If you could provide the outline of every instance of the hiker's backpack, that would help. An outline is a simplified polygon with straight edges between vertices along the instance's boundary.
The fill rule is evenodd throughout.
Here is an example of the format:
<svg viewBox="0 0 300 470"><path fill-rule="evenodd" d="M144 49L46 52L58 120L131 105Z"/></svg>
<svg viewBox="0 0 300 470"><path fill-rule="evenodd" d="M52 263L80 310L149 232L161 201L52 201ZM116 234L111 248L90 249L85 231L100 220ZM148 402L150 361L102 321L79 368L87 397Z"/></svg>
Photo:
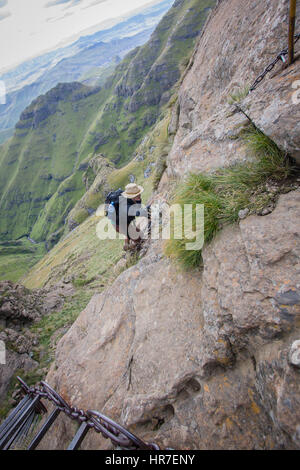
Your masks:
<svg viewBox="0 0 300 470"><path fill-rule="evenodd" d="M110 214L115 213L118 215L119 205L119 199L123 191L120 187L118 190L109 192L105 200L105 215L109 217L110 219Z"/></svg>

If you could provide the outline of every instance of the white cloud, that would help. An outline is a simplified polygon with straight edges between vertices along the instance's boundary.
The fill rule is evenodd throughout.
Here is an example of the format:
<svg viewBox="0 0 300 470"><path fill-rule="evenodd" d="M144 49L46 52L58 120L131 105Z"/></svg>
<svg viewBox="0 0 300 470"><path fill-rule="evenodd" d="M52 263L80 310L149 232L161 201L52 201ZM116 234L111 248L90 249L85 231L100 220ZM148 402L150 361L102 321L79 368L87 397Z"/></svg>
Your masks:
<svg viewBox="0 0 300 470"><path fill-rule="evenodd" d="M48 2L47 3L45 6L46 8L63 4L69 4L68 7L71 7L82 2L84 0L52 0Z"/></svg>
<svg viewBox="0 0 300 470"><path fill-rule="evenodd" d="M0 13L0 21L1 21L11 16L11 12L9 11L4 12ZM0 0L0 9L4 8L8 3L8 0Z"/></svg>
<svg viewBox="0 0 300 470"><path fill-rule="evenodd" d="M46 19L47 22L51 22L52 23L63 20L64 19L69 16L73 16L74 14L75 13L68 12L63 15L64 16L58 17L50 17Z"/></svg>
<svg viewBox="0 0 300 470"><path fill-rule="evenodd" d="M83 9L91 8L92 7L101 4L99 3L104 3L108 0L96 0L94 1L89 5L83 7Z"/></svg>
<svg viewBox="0 0 300 470"><path fill-rule="evenodd" d="M30 58L69 43L77 38L82 34L86 34L93 29L93 32L100 29L99 24L106 24L110 21L122 17L132 11L149 4L151 0L9 0L0 0L0 6L4 6L6 1L9 11L0 9L0 44L9 44L9 47L0 47L0 71L6 70Z"/></svg>

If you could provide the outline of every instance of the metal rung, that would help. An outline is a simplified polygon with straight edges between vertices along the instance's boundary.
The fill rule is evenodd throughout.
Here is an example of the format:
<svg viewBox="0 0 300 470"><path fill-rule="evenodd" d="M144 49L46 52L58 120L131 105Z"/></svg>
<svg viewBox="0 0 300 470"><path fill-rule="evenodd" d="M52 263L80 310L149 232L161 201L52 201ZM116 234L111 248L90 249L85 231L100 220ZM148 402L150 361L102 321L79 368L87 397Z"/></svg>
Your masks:
<svg viewBox="0 0 300 470"><path fill-rule="evenodd" d="M71 418L78 421L80 425L67 450L75 450L79 449L85 437L90 429L102 434L103 438L110 439L112 443L122 449L137 450L160 450L159 446L154 443L148 443L143 441L126 429L108 417L97 411L89 410L85 411L74 406L71 407L50 385L45 382L40 382L40 389L36 386L31 388L20 378L18 378L26 395L11 413L0 427L0 449L21 449L34 450L38 445L58 416L62 412ZM48 411L41 400L46 399L55 404L55 407L48 418L38 426L40 415Z"/></svg>
<svg viewBox="0 0 300 470"><path fill-rule="evenodd" d="M9 423L5 428L1 436L0 445L0 449L3 449L10 440L12 436L17 435L20 428L23 428L23 425L27 420L31 414L36 408L40 400L39 395L33 399L30 399L29 403L24 406L20 411L21 413L18 414L15 421Z"/></svg>
<svg viewBox="0 0 300 470"><path fill-rule="evenodd" d="M28 395L26 395L19 404L18 404L16 408L15 407L1 425L0 428L0 440L3 436L6 428L7 430L9 426L15 417L19 412L32 398Z"/></svg>
<svg viewBox="0 0 300 470"><path fill-rule="evenodd" d="M83 422L79 428L71 443L69 445L67 450L77 450L80 446L85 437L88 432L90 428L90 426L88 426L86 422Z"/></svg>
<svg viewBox="0 0 300 470"><path fill-rule="evenodd" d="M32 435L36 428L38 424L40 417L40 415L35 413L31 425L24 431L23 436L19 439L18 440L16 444L16 446L14 442L11 448L14 449L26 450L28 445L31 441L32 439Z"/></svg>
<svg viewBox="0 0 300 470"><path fill-rule="evenodd" d="M7 443L4 445L3 450L9 450L12 445L14 444L18 445L18 442L22 440L22 436L25 436L33 422L36 414L34 410L32 410L29 416L15 432Z"/></svg>
<svg viewBox="0 0 300 470"><path fill-rule="evenodd" d="M48 418L38 433L28 446L27 450L34 450L38 445L46 433L49 429L60 413L60 409L56 408L49 416Z"/></svg>

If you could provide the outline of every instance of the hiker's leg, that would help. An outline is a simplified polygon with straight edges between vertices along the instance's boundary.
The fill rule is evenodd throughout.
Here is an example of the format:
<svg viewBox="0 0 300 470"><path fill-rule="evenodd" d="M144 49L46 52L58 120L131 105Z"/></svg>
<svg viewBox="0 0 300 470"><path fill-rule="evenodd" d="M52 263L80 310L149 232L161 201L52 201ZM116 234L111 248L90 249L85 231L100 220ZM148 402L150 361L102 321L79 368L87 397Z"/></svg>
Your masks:
<svg viewBox="0 0 300 470"><path fill-rule="evenodd" d="M140 250L143 242L143 234L142 229L141 231L139 227L135 227L136 231L136 235L135 239L130 239L130 249L133 251Z"/></svg>
<svg viewBox="0 0 300 470"><path fill-rule="evenodd" d="M127 251L129 249L130 245L130 239L127 237L124 242L123 250Z"/></svg>
<svg viewBox="0 0 300 470"><path fill-rule="evenodd" d="M132 240L135 242L139 242L141 238L141 229L140 231L139 227L135 226L135 228L136 234L134 239Z"/></svg>
<svg viewBox="0 0 300 470"><path fill-rule="evenodd" d="M115 229L118 233L120 233L126 236L124 243L123 250L126 251L130 248L129 247L130 240L128 236L128 231L123 229L118 225L117 226L116 224Z"/></svg>
<svg viewBox="0 0 300 470"><path fill-rule="evenodd" d="M128 236L130 240L134 243L138 243L141 239L142 237L142 233L140 229L136 224L136 221L133 221L129 224L128 229Z"/></svg>

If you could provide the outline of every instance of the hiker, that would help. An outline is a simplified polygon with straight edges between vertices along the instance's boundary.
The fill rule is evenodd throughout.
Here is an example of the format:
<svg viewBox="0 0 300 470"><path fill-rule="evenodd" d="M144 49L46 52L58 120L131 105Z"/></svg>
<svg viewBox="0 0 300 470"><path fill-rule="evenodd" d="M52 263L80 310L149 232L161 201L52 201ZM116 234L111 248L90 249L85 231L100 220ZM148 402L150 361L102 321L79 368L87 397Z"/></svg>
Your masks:
<svg viewBox="0 0 300 470"><path fill-rule="evenodd" d="M123 249L126 251L131 247L133 248L138 246L142 239L141 232L139 228L134 224L132 224L136 217L142 216L149 218L149 213L150 207L142 208L141 203L141 195L145 188L134 183L131 183L126 186L125 191L119 190L109 193L106 199L106 204L109 203L107 210L107 214L117 232L125 235L125 241Z"/></svg>

